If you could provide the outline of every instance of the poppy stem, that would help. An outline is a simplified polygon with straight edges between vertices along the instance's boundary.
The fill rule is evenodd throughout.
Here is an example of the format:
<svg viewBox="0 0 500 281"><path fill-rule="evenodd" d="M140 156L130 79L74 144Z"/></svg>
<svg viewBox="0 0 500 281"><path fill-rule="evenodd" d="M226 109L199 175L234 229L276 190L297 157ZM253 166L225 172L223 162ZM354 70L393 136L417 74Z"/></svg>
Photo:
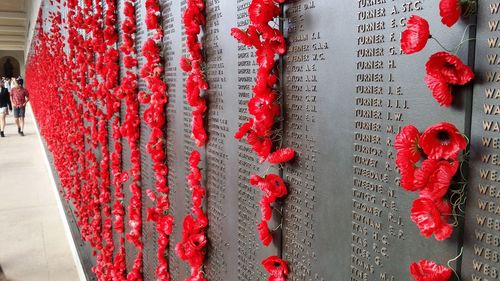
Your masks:
<svg viewBox="0 0 500 281"><path fill-rule="evenodd" d="M282 223L280 223L276 228L271 231L272 232L274 232L280 229L281 227L282 229Z"/></svg>
<svg viewBox="0 0 500 281"><path fill-rule="evenodd" d="M281 215L283 215L282 210L283 209L279 209L273 206L272 209L279 213Z"/></svg>
<svg viewBox="0 0 500 281"><path fill-rule="evenodd" d="M461 280L460 276L458 274L455 270L450 264L451 262L455 261L460 257L462 256L463 252L463 248L462 246L459 254L459 255L454 258L449 260L447 263L448 266L453 272L459 281Z"/></svg>
<svg viewBox="0 0 500 281"><path fill-rule="evenodd" d="M462 35L461 40L462 41L464 40L467 33L471 26L476 26L476 24L470 24L466 26Z"/></svg>
<svg viewBox="0 0 500 281"><path fill-rule="evenodd" d="M451 51L444 47L442 43L437 39L435 37L431 36L430 39L432 39L443 49L448 52L452 52Z"/></svg>
<svg viewBox="0 0 500 281"><path fill-rule="evenodd" d="M471 39L467 39L460 42L455 49L454 53L457 54L463 44L467 42L476 40L476 38L469 38Z"/></svg>
<svg viewBox="0 0 500 281"><path fill-rule="evenodd" d="M477 25L475 24L470 24L466 26L462 35L460 43L457 46L454 53L457 54L460 49L461 46L466 42L471 41L476 39L474 38L468 39L466 40L465 38L469 31L470 27L475 26Z"/></svg>

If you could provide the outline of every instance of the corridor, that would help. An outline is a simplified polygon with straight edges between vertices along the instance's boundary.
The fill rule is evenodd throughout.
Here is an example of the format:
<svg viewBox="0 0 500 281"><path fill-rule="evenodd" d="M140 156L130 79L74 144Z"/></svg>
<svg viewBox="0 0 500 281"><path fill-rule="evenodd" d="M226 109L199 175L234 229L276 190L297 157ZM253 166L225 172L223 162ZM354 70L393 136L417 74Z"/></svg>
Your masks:
<svg viewBox="0 0 500 281"><path fill-rule="evenodd" d="M11 113L7 119L6 138L0 138L0 262L7 276L13 281L75 281L79 280L75 265L58 207L52 183L45 162L45 156L42 150L31 111L27 111L25 137L19 136Z"/></svg>

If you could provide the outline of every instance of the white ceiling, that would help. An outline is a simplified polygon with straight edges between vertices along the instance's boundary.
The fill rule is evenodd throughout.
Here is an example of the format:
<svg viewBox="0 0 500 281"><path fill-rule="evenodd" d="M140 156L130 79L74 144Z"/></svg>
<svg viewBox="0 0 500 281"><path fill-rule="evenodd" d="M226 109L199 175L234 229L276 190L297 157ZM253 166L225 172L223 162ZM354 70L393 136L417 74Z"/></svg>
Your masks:
<svg viewBox="0 0 500 281"><path fill-rule="evenodd" d="M24 50L27 30L26 22L27 23L26 17L25 1L23 0L0 0L0 50Z"/></svg>

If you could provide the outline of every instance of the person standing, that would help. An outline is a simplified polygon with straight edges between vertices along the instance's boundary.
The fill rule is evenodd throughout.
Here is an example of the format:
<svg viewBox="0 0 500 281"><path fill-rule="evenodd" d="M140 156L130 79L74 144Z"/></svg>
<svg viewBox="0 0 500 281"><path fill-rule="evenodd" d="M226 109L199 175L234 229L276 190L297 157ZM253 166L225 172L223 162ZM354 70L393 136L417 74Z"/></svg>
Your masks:
<svg viewBox="0 0 500 281"><path fill-rule="evenodd" d="M10 83L10 79L8 79L4 77L2 79L4 83L4 87L7 88L7 89L10 94L10 88L11 90Z"/></svg>
<svg viewBox="0 0 500 281"><path fill-rule="evenodd" d="M9 92L5 86L3 81L1 81L0 84L0 137L5 137L4 131L6 123L6 115L8 114L9 110L12 110L12 106Z"/></svg>
<svg viewBox="0 0 500 281"><path fill-rule="evenodd" d="M11 98L14 114L15 120L18 127L18 133L22 136L24 136L24 125L25 111L26 105L29 101L29 94L27 90L23 86L23 79L16 80L15 78L12 78L11 83Z"/></svg>

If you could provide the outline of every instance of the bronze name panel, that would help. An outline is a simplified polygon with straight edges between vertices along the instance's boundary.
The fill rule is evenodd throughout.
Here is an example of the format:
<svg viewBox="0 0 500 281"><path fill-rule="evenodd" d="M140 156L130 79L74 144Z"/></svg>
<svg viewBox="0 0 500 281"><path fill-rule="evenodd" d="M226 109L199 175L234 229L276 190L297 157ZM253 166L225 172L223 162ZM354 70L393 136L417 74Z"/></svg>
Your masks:
<svg viewBox="0 0 500 281"><path fill-rule="evenodd" d="M500 262L499 258L500 246L500 196L498 156L500 129L499 125L500 119L499 115L500 81L498 71L498 58L500 54L500 41L497 27L499 20L498 10L500 3L496 1L479 1L478 6L475 63L476 82L474 86L474 91L472 111L471 132L470 170L465 218L464 253L462 265L462 280L471 281L477 281L496 280L500 279Z"/></svg>
<svg viewBox="0 0 500 281"><path fill-rule="evenodd" d="M394 163L395 153L393 142L395 136L404 125L413 124L421 130L441 121L452 122L463 132L466 122L465 105L454 104L449 110L438 106L424 82L425 63L430 55L440 49L433 41L420 53L413 55L402 55L400 51L400 34L409 16L416 14L429 20L434 36L438 36L445 45L456 46L460 40L464 25L448 30L440 28L438 3L426 1L316 1L286 1L285 28L288 39L288 52L285 56L283 81L285 85L285 143L298 150L298 156L291 165L285 165L284 172L290 191L285 201L283 243L283 257L290 262L291 273L288 280L409 280L409 263L426 258L442 264L458 255L460 228L456 228L453 237L444 242L424 238L410 219L410 208L416 195L399 188L399 175ZM467 59L468 50L464 46L459 54ZM464 92L459 95L471 96Z"/></svg>
<svg viewBox="0 0 500 281"><path fill-rule="evenodd" d="M165 75L168 88L167 123L167 142L166 146L167 152L167 163L169 168L168 183L170 190L170 211L174 218L174 229L169 242L168 263L172 280L183 280L189 276L189 269L188 264L178 258L174 250L177 243L181 240L182 230L182 223L185 216L189 212L191 195L187 184L186 177L189 173L189 165L187 160L190 152L194 147L194 143L190 138L190 109L185 100L185 92L184 83L186 76L179 66L180 58L186 54L186 50L184 46L185 34L182 22L182 13L185 9L186 1L171 1L165 0L161 2L162 12L162 24L165 31L163 53L165 60Z"/></svg>
<svg viewBox="0 0 500 281"><path fill-rule="evenodd" d="M207 129L209 139L206 149L206 166L207 210L209 221L208 237L211 237L209 246L205 272L210 280L264 280L267 274L259 263L268 256L281 254L279 239L268 247L264 247L259 240L257 226L260 220L259 202L261 193L256 187L249 184L250 174L263 174L269 167L259 164L258 158L244 140L238 141L233 137L239 126L249 118L246 104L252 95L251 91L254 83L257 67L254 50L240 44L229 34L232 27L247 28L249 21L247 10L250 0L239 0L235 2L208 0L206 10L207 23L204 32L203 41L207 64L206 73L210 88L205 94L208 100ZM277 226L279 218L277 216L271 225Z"/></svg>

